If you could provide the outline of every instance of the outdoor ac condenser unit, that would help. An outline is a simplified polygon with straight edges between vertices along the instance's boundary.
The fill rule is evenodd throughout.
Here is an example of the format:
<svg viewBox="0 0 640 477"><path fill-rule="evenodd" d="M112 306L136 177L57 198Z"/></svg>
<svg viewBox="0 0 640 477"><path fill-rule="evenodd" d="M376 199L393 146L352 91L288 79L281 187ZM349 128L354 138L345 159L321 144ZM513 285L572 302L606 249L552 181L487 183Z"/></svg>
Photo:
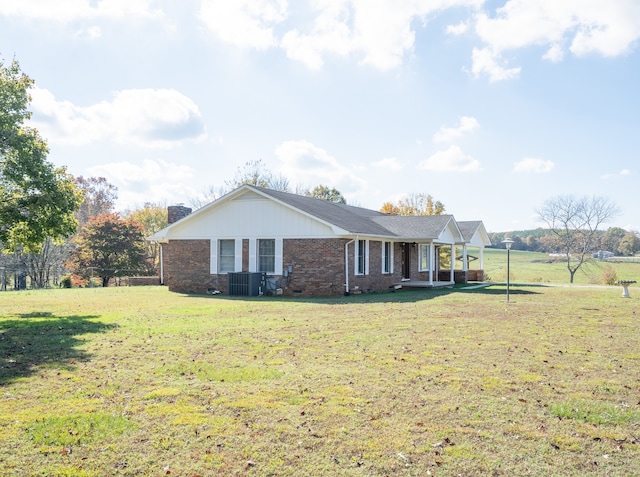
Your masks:
<svg viewBox="0 0 640 477"><path fill-rule="evenodd" d="M235 272L228 274L228 294L231 296L258 296L262 294L263 283L265 278L263 273L259 272Z"/></svg>

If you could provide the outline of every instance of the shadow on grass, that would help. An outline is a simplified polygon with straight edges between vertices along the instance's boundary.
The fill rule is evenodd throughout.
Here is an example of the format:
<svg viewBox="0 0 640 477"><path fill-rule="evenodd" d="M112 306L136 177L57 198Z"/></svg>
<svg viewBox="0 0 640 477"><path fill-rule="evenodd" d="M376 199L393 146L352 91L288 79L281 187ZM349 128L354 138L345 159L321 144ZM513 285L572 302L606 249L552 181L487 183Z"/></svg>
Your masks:
<svg viewBox="0 0 640 477"><path fill-rule="evenodd" d="M88 360L89 354L78 348L84 341L82 335L103 332L116 326L93 321L98 316L80 315L57 317L48 312L33 312L19 315L17 319L0 319L0 385L9 384L17 379L30 376L41 366L70 367L76 362Z"/></svg>
<svg viewBox="0 0 640 477"><path fill-rule="evenodd" d="M465 293L469 293L487 295L506 295L506 286L490 286L492 287L474 288L469 289L461 288L455 291ZM510 295L535 295L543 293L529 290L524 290L511 286L509 292ZM526 286L529 288L531 286Z"/></svg>
<svg viewBox="0 0 640 477"><path fill-rule="evenodd" d="M217 295L210 296L214 301L218 296L227 300L247 301L294 302L299 302L325 304L371 303L385 303L389 302L406 303L413 303L437 298L455 293L472 293L478 295L506 295L506 286L500 285L488 285L484 287L470 287L466 285L456 285L452 287L434 288L407 288L394 291L357 294L352 294L348 296L318 297L264 296L257 297L241 296ZM542 292L518 289L512 285L510 289L510 295L524 295L541 294ZM209 295L189 294L184 294L183 297L192 298L201 298ZM527 289L538 286L544 287L544 285L526 285Z"/></svg>

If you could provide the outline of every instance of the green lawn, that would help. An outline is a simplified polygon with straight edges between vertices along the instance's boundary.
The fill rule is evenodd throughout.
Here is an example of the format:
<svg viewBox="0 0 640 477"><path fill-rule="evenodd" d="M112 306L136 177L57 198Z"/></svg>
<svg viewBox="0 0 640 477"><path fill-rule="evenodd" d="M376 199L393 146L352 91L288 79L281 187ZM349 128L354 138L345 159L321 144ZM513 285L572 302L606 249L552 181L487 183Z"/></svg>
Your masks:
<svg viewBox="0 0 640 477"><path fill-rule="evenodd" d="M420 290L316 300L193 296L171 293L160 287L28 291L0 293L0 474L11 476L212 476L309 476L594 475L623 476L640 475L640 291L632 287L630 299L621 298L621 288L514 286L507 305L504 285L480 289Z"/></svg>
<svg viewBox="0 0 640 477"><path fill-rule="evenodd" d="M550 258L548 254L513 250L510 253L510 273L512 282L531 283L550 283L569 284L569 275L566 262L549 262ZM602 284L602 277L607 267L611 267L616 273L618 280L635 280L640 284L640 263L620 263L589 260L576 272L574 284ZM507 251L500 249L486 249L484 253L484 267L485 273L493 282L506 282ZM479 261L473 261L470 267L475 269L479 268Z"/></svg>

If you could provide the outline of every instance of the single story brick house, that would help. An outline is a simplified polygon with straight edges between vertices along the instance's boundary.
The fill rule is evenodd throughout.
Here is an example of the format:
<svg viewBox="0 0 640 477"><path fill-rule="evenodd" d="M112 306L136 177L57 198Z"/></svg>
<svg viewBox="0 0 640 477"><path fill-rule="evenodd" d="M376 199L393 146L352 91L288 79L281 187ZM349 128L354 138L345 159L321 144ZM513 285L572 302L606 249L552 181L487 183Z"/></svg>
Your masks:
<svg viewBox="0 0 640 477"><path fill-rule="evenodd" d="M467 246L479 248L482 269L482 250L491 243L481 221L457 222L452 215L422 216L394 216L367 209L249 185L243 185L215 201L195 211L179 206L169 207L169 225L147 239L161 243L161 281L173 291L195 293L230 292L241 273L261 276L260 292L299 296L325 296L378 291L410 285L433 286L450 285L457 281L467 281L468 265ZM445 257L456 257L456 249L463 252L457 261ZM455 270L456 261L462 266L461 270ZM445 261L447 269L440 270Z"/></svg>

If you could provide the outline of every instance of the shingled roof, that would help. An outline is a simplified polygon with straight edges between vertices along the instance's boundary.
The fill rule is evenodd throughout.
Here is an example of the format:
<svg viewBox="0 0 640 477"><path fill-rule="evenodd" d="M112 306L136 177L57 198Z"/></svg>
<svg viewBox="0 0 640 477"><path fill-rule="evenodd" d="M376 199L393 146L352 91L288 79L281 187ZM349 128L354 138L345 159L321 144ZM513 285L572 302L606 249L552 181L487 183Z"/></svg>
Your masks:
<svg viewBox="0 0 640 477"><path fill-rule="evenodd" d="M341 204L304 196L252 186L250 187L281 202L341 228L353 234L368 235L405 239L437 239L450 221L454 220L452 215L416 216L401 216L386 214L369 209Z"/></svg>
<svg viewBox="0 0 640 477"><path fill-rule="evenodd" d="M281 202L349 232L353 234L388 236L391 232L371 219L375 217L383 217L387 215L377 211L364 208L346 205L310 197L273 190L254 186L250 187Z"/></svg>
<svg viewBox="0 0 640 477"><path fill-rule="evenodd" d="M196 219L199 215L207 212L210 208L219 206L226 201L241 196L249 191L275 201L283 205L321 221L335 228L337 233L348 236L366 236L408 241L427 240L437 240L452 221L455 230L454 235L458 235L462 239L458 225L452 215L414 216L401 216L386 214L374 210L332 202L320 199L249 185L244 185L196 211L190 215L154 234L147 240L163 240L167 238L169 230L176 224Z"/></svg>

